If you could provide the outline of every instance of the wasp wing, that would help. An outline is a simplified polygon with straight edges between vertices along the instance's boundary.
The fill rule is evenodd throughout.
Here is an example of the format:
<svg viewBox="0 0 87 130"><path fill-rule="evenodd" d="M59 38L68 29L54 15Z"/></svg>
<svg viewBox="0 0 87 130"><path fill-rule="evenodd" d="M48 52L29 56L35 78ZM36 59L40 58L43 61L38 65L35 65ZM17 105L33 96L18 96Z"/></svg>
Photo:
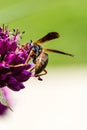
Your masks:
<svg viewBox="0 0 87 130"><path fill-rule="evenodd" d="M52 52L65 55L70 56L74 57L73 56L75 55L61 51L53 49L43 49L48 52Z"/></svg>
<svg viewBox="0 0 87 130"><path fill-rule="evenodd" d="M40 39L33 43L38 44L40 44L48 41L51 40L55 39L59 37L59 33L55 32L49 32L49 33Z"/></svg>
<svg viewBox="0 0 87 130"><path fill-rule="evenodd" d="M8 102L6 98L2 89L0 89L0 103L5 106L7 107L12 111L13 111Z"/></svg>

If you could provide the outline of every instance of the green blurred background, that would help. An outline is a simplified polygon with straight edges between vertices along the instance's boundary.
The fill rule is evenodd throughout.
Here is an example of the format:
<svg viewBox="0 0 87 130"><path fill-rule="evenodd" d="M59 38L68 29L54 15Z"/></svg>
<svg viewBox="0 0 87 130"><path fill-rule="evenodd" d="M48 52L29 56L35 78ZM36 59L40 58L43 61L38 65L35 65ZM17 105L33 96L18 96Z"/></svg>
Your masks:
<svg viewBox="0 0 87 130"><path fill-rule="evenodd" d="M57 49L60 50L74 54L75 56L74 58L66 56L49 53L49 66L68 65L74 66L79 65L86 65L87 63L87 58L86 60L87 52L87 0L35 0L2 0L4 1L0 1L0 25L2 26L3 23L9 25L9 27L10 29L17 28L21 31L25 31L26 32L23 36L23 38L21 42L22 43L30 41L31 39L35 41L36 40L40 38L49 32L54 31L55 31L59 32L60 36L60 38L49 42L44 44L44 47Z"/></svg>

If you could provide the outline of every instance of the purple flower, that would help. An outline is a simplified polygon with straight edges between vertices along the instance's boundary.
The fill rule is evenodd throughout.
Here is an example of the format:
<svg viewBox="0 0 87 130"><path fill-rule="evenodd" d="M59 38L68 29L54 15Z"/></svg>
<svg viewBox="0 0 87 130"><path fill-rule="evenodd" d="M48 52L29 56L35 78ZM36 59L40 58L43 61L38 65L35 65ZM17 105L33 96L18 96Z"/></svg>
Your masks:
<svg viewBox="0 0 87 130"><path fill-rule="evenodd" d="M23 84L20 82L18 82L16 78L12 76L8 76L7 80L6 83L7 81L7 86L11 89L15 91L19 91L21 89L25 88Z"/></svg>
<svg viewBox="0 0 87 130"><path fill-rule="evenodd" d="M0 115L4 115L5 114L7 109L10 108L8 109L12 110L10 106L9 105L8 94L6 89L7 89L6 87L14 91L18 91L26 87L24 86L23 82L24 82L31 78L35 76L35 71L34 73L33 69L35 66L35 64L33 62L35 55L36 54L28 55L31 54L31 51L34 45L33 45L32 41L24 45L20 45L21 33L17 30L14 29L13 32L10 32L7 27L3 26L4 27L0 27ZM38 80L42 80L39 76L38 79ZM32 63L31 61L32 58Z"/></svg>
<svg viewBox="0 0 87 130"><path fill-rule="evenodd" d="M16 74L14 74L14 77L18 80L16 81L22 82L26 81L31 77L32 73L26 70L21 71L20 73Z"/></svg>
<svg viewBox="0 0 87 130"><path fill-rule="evenodd" d="M12 40L17 36L12 36L10 39L10 34L8 33L11 33L7 30L4 31L1 27L0 30L0 54L3 55L7 53L9 51L15 51L17 47L17 41L16 40Z"/></svg>
<svg viewBox="0 0 87 130"><path fill-rule="evenodd" d="M8 55L7 53L4 59L5 62L10 65L13 64L11 65L24 64L28 56L28 53L24 51L19 50L18 52L14 52L16 51L12 52L14 51L8 53Z"/></svg>
<svg viewBox="0 0 87 130"><path fill-rule="evenodd" d="M31 63L27 63L26 65L26 61L28 57L28 53L29 53L25 48L21 49L23 48L19 45L20 37L21 34L18 31L18 30L11 32L7 29L4 29L7 27L2 27L4 28L0 28L0 88L7 86L9 88L15 91L18 91L26 87L22 83L26 81L32 77L32 72L28 71L32 68L32 64ZM31 49L31 46L30 47Z"/></svg>

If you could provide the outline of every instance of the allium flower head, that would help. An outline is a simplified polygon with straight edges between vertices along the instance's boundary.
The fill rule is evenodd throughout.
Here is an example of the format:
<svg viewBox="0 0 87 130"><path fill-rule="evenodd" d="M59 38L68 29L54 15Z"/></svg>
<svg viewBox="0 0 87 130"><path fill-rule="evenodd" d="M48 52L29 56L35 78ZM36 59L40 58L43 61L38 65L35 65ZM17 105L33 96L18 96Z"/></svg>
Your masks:
<svg viewBox="0 0 87 130"><path fill-rule="evenodd" d="M24 88L23 82L28 80L32 75L32 74L33 73L28 70L33 66L29 63L25 64L26 61L28 56L28 52L24 49L21 49L20 44L19 46L20 36L20 32L19 34L18 30L11 32L5 27L3 26L4 27L0 28L0 86L1 88L6 86L11 89L15 91L19 91L19 90Z"/></svg>

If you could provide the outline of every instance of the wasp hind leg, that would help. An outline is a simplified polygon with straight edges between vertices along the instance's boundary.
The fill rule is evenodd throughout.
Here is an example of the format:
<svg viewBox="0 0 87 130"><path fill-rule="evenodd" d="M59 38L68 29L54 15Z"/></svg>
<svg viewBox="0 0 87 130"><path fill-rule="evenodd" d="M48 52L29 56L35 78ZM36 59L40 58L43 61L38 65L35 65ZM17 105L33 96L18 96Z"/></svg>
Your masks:
<svg viewBox="0 0 87 130"><path fill-rule="evenodd" d="M39 77L47 74L47 70L44 69L43 71L45 72L39 74L35 74L35 77Z"/></svg>

